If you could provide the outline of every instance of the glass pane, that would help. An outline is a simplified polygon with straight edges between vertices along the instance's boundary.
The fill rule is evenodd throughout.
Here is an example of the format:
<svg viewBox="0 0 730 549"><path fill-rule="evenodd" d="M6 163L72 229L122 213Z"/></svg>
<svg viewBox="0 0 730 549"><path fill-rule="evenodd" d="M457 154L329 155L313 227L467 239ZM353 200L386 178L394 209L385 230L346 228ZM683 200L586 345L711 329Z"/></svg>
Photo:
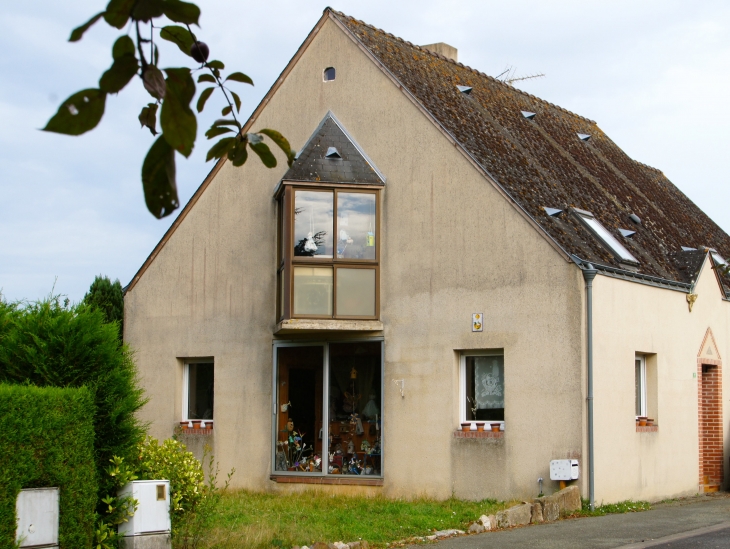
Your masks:
<svg viewBox="0 0 730 549"><path fill-rule="evenodd" d="M476 356L466 357L466 398L467 420L475 420L484 421L488 420L504 421L504 356L498 356Z"/></svg>
<svg viewBox="0 0 730 549"><path fill-rule="evenodd" d="M636 359L635 362L635 415L638 416L644 415L642 413L642 392L641 373L641 360Z"/></svg>
<svg viewBox="0 0 730 549"><path fill-rule="evenodd" d="M336 287L337 305L336 311L338 316L375 316L375 305L376 273L375 269L359 269L337 268L337 283Z"/></svg>
<svg viewBox="0 0 730 549"><path fill-rule="evenodd" d="M381 475L382 470L381 436L382 415L381 342L330 343L329 352L329 474Z"/></svg>
<svg viewBox="0 0 730 549"><path fill-rule="evenodd" d="M638 261L613 235L599 222L594 217L581 216L585 222L593 231L612 251L622 259L632 261L638 263Z"/></svg>
<svg viewBox="0 0 730 549"><path fill-rule="evenodd" d="M376 195L371 193L350 193L338 192L337 257L351 259L375 259L376 219Z"/></svg>
<svg viewBox="0 0 730 549"><path fill-rule="evenodd" d="M199 363L197 364L188 364L188 419L200 419L202 420L213 419L214 379L214 368L212 363Z"/></svg>
<svg viewBox="0 0 730 549"><path fill-rule="evenodd" d="M294 219L294 256L314 257L333 258L333 239L334 193L330 192L304 191L295 190Z"/></svg>
<svg viewBox="0 0 730 549"><path fill-rule="evenodd" d="M332 316L333 301L332 297L333 285L333 269L329 267L294 267L294 311L294 315L321 315Z"/></svg>
<svg viewBox="0 0 730 549"><path fill-rule="evenodd" d="M304 346L302 347L280 347L277 352L277 431L274 469L278 471L321 472L322 460L323 366L323 346Z"/></svg>

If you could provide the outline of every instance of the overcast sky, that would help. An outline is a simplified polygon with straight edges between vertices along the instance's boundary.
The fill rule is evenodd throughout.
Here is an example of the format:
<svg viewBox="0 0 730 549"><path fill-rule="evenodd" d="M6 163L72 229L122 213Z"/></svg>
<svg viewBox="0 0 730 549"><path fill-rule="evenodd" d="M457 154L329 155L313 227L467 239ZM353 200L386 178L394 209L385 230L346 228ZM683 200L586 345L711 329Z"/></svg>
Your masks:
<svg viewBox="0 0 730 549"><path fill-rule="evenodd" d="M730 190L726 167L730 142L727 102L730 95L730 3L725 1L618 0L604 1L450 1L414 0L360 2L344 0L332 7L419 45L443 41L458 48L461 62L493 76L512 66L518 76L545 72L545 78L524 81L519 88L594 120L630 157L658 168L727 232L730 232ZM139 178L141 164L152 138L136 121L140 108L150 99L135 80L118 96L110 97L100 127L79 138L39 132L67 95L96 84L100 75L111 63L110 45L119 33L100 22L79 43L67 43L70 30L104 8L104 0L5 2L0 14L0 75L0 289L7 300L36 299L49 294L55 282L55 292L80 301L96 274L103 274L127 284L177 215L156 221L146 210ZM257 85L244 91L242 113L250 114L319 18L326 4L305 0L283 1L206 0L199 2L202 10L200 38L209 44L212 56L250 75ZM177 158L180 201L185 204L213 165L204 163L205 145L202 140L190 159ZM184 57L172 46L161 51L161 66L181 66ZM205 128L217 111L209 107L199 126Z"/></svg>

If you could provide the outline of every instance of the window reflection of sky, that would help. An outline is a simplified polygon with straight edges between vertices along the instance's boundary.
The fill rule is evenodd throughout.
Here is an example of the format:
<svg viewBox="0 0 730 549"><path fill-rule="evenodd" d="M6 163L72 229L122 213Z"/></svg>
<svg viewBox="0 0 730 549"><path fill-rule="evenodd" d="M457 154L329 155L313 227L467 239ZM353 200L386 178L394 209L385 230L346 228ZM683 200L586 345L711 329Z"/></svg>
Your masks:
<svg viewBox="0 0 730 549"><path fill-rule="evenodd" d="M339 192L338 197L338 218L337 245L338 257L354 259L375 259L375 195L363 193L347 193Z"/></svg>
<svg viewBox="0 0 730 549"><path fill-rule="evenodd" d="M305 240L311 231L313 237L319 233L321 238L317 243L317 249L313 255L323 257L333 257L333 210L334 197L333 192L295 191L295 210L294 237L295 255L312 255L297 252L297 246Z"/></svg>

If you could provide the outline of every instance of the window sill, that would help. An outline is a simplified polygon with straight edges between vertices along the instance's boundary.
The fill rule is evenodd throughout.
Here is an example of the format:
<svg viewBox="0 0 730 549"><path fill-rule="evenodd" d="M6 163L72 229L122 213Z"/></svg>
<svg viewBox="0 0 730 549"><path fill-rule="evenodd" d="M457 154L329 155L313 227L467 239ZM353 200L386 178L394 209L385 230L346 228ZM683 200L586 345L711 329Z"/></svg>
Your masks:
<svg viewBox="0 0 730 549"><path fill-rule="evenodd" d="M636 428L636 432L658 432L658 427L657 425L649 426L638 426L637 424Z"/></svg>
<svg viewBox="0 0 730 549"><path fill-rule="evenodd" d="M481 431L465 431L457 430L453 432L455 438L470 438L474 439L485 438L492 438L499 439L504 437L504 431L493 431L489 430Z"/></svg>
<svg viewBox="0 0 730 549"><path fill-rule="evenodd" d="M289 475L283 475L271 474L270 480L280 483L313 484L328 485L353 485L376 486L383 486L383 478L363 478L362 476L354 475L309 476Z"/></svg>
<svg viewBox="0 0 730 549"><path fill-rule="evenodd" d="M383 331L383 322L376 320L351 320L329 319L290 319L279 322L274 330L274 334L286 334L306 332L350 331L368 331L370 332Z"/></svg>
<svg viewBox="0 0 730 549"><path fill-rule="evenodd" d="M212 435L214 429L210 428L203 429L197 428L189 429L191 428L183 428L181 432L184 435Z"/></svg>

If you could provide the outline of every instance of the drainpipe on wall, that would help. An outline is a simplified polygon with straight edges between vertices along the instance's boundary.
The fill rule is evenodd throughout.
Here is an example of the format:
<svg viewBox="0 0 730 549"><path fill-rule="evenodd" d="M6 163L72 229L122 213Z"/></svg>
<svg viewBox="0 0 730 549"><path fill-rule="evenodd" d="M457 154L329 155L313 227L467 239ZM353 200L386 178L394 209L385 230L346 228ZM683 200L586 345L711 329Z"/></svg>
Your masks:
<svg viewBox="0 0 730 549"><path fill-rule="evenodd" d="M586 286L587 320L587 381L588 433L588 444L589 462L588 466L589 484L589 498L591 511L595 510L594 473L594 434L593 411L593 349L592 326L592 283L598 271L589 262L582 271Z"/></svg>

